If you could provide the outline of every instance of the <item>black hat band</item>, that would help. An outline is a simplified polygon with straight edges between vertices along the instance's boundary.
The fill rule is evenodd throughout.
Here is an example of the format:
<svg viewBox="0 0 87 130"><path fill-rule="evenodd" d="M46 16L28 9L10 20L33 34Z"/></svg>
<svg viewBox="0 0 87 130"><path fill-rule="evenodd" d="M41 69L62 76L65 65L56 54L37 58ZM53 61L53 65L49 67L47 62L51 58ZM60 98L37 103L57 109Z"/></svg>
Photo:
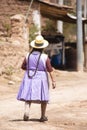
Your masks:
<svg viewBox="0 0 87 130"><path fill-rule="evenodd" d="M35 43L36 46L39 47L43 45L45 43L39 43L41 44Z"/></svg>

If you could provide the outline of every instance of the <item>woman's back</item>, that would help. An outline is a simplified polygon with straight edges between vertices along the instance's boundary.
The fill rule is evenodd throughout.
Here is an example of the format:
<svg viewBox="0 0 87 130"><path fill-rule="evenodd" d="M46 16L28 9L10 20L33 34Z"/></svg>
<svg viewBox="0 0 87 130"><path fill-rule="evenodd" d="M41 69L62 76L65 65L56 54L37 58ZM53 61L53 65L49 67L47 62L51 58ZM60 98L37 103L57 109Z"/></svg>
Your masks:
<svg viewBox="0 0 87 130"><path fill-rule="evenodd" d="M46 61L48 56L45 54L41 53L37 51L33 51L30 55L28 55L27 59L27 63L28 65L27 66L29 70L36 70L36 66L37 68L37 70L40 71L46 71ZM37 65L38 63L38 67Z"/></svg>

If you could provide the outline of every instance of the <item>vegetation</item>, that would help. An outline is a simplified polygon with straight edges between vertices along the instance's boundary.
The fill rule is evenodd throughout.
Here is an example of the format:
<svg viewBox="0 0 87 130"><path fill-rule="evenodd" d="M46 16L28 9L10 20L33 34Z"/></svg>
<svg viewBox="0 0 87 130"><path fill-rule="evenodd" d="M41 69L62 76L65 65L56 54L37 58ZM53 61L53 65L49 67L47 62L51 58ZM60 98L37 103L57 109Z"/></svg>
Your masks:
<svg viewBox="0 0 87 130"><path fill-rule="evenodd" d="M9 76L11 76L13 74L14 68L11 66L10 66L6 68L5 74Z"/></svg>
<svg viewBox="0 0 87 130"><path fill-rule="evenodd" d="M7 37L9 37L10 36L11 24L8 23L4 23L3 26L4 28L7 33Z"/></svg>
<svg viewBox="0 0 87 130"><path fill-rule="evenodd" d="M49 19L47 19L45 23L45 26L42 27L42 33L47 32L45 33L52 34L53 34L57 32L56 25L55 27L55 22Z"/></svg>
<svg viewBox="0 0 87 130"><path fill-rule="evenodd" d="M76 24L64 23L63 29L64 31L64 33L63 33L65 37L65 41L71 42L77 40L75 39L76 33Z"/></svg>
<svg viewBox="0 0 87 130"><path fill-rule="evenodd" d="M38 27L37 26L33 24L33 26L32 24L29 28L29 42L31 42L34 38L35 40L36 35L38 31Z"/></svg>

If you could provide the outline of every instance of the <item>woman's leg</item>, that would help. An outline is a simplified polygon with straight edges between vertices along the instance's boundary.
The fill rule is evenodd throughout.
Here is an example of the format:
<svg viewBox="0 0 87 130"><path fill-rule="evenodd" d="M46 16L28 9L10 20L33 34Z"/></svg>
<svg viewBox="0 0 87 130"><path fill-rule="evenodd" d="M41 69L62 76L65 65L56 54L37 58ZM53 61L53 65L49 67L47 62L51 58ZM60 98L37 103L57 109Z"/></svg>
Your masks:
<svg viewBox="0 0 87 130"><path fill-rule="evenodd" d="M30 108L31 104L31 102L25 102L25 106L24 113L24 118L23 116L24 121L27 121L29 117Z"/></svg>
<svg viewBox="0 0 87 130"><path fill-rule="evenodd" d="M43 101L41 103L41 119L39 120L43 121L47 121L47 119L45 115L46 114L47 102Z"/></svg>

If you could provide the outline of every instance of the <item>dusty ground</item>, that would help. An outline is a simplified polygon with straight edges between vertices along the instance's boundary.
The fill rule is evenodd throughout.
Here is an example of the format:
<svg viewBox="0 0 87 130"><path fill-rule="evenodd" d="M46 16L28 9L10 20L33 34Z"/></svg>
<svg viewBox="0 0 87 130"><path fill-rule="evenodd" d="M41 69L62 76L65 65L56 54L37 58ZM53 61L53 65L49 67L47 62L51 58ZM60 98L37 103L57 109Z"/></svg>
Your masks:
<svg viewBox="0 0 87 130"><path fill-rule="evenodd" d="M16 97L21 80L21 77L16 77L14 81L12 80L7 79L3 77L0 78L0 130L36 130L34 129L41 130L87 130L87 73L77 72L60 71L59 75L57 71L56 72L56 78L57 86L55 90L54 91L51 87L50 90L50 102L48 105L47 110L48 122L42 123L41 124L38 120L40 117L40 105L34 104L32 104L30 114L30 121L26 122L23 121L22 116L23 118L24 108L24 103L16 100Z"/></svg>

